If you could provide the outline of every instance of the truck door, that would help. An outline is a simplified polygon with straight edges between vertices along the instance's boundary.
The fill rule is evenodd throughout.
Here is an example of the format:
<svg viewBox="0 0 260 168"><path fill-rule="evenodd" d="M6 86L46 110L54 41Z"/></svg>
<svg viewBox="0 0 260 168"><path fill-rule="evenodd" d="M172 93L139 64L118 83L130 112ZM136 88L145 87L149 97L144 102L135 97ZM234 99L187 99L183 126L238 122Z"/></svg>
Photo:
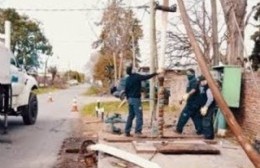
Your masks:
<svg viewBox="0 0 260 168"><path fill-rule="evenodd" d="M14 96L16 96L20 94L23 90L25 85L24 73L22 68L18 67L18 65L13 55L11 58L10 70L11 68L11 75L12 91Z"/></svg>

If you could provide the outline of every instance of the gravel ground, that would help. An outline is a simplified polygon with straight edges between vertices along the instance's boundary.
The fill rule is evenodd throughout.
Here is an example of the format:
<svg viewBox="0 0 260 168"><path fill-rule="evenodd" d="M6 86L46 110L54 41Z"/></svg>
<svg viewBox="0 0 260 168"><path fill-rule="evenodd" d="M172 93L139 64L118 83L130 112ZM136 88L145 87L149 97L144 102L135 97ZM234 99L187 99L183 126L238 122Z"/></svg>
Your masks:
<svg viewBox="0 0 260 168"><path fill-rule="evenodd" d="M218 138L215 139L219 142L213 146L217 148L221 151L221 155L165 155L157 153L153 156L150 154L137 154L140 156L147 159L151 159L152 156L152 161L159 164L163 168L170 168L174 167L183 168L252 168L254 167L240 146L236 142L230 133L226 139ZM80 146L84 140L92 138L96 138L102 134L102 129L105 126L100 122L98 122L98 119L94 117L83 117L78 114L78 122L73 124L73 131L70 138L65 139L60 152L59 158L57 164L54 168L73 168L77 167L80 168L85 166L85 163L79 159L79 154L69 154L64 151L67 149L76 148L80 148ZM98 165L99 168L128 167L138 167L126 162L122 160L110 156L104 155L100 155ZM106 144L128 151L132 153L136 153L133 147L130 143L108 143ZM166 128L171 132L173 128L171 126L176 122L178 114L176 115L167 113L165 117L165 123L170 127ZM81 104L98 100L105 101L115 100L114 98L108 97L94 97L83 100L80 100ZM195 134L193 126L191 122L189 122L184 131L185 134ZM144 118L145 118L144 123L144 132L149 132L148 125L149 122L148 113L145 113ZM99 140L99 142L104 143L106 142Z"/></svg>

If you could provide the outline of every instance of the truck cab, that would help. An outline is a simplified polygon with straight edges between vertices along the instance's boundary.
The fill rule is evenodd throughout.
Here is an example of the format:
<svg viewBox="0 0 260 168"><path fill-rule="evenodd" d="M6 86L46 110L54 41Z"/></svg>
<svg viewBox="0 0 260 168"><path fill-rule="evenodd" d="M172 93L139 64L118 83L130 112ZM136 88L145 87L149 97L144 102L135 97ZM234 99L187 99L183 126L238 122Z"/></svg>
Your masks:
<svg viewBox="0 0 260 168"><path fill-rule="evenodd" d="M36 121L38 110L38 104L37 97L34 91L38 87L37 82L34 77L28 75L26 71L18 64L12 52L2 45L0 45L0 62L2 66L0 73L0 114L4 116L4 125L6 130L8 124L7 120L7 116L13 115L14 116L22 116L25 125L29 125L34 124Z"/></svg>

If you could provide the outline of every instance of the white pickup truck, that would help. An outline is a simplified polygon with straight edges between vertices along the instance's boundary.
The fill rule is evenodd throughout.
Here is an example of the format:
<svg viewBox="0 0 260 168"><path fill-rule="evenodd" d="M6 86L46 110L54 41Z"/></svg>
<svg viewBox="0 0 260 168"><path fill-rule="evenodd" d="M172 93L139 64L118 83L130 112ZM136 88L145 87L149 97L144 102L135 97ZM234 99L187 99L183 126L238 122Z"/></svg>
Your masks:
<svg viewBox="0 0 260 168"><path fill-rule="evenodd" d="M22 116L24 124L31 125L35 123L37 118L38 108L38 103L36 95L33 91L38 88L37 82L34 77L27 74L25 70L18 65L16 60L14 56L11 51L10 51L4 46L0 44L0 62L1 66L0 75L0 113L4 118L4 133L6 133L8 124L7 116Z"/></svg>

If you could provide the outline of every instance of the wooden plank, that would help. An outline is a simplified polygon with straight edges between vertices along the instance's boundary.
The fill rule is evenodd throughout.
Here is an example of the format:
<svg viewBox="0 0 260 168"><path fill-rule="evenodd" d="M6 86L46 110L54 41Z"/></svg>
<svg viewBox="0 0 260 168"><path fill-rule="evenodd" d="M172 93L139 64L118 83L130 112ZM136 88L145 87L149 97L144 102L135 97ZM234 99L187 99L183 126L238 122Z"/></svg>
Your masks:
<svg viewBox="0 0 260 168"><path fill-rule="evenodd" d="M189 140L201 140L209 144L217 144L218 141L214 140L210 140L202 139L201 137L197 136L165 136L161 138L159 138L145 137L138 138L132 137L119 136L113 135L108 135L103 138L103 139L108 142L113 142L128 143L137 140L147 140L145 141L151 140L149 141L155 140L159 140L161 141L166 140L170 141L171 140L176 140L180 139L184 141Z"/></svg>
<svg viewBox="0 0 260 168"><path fill-rule="evenodd" d="M155 144L155 148L156 147L158 152L165 154L220 154L220 152L218 149L207 144L191 143L171 143L167 144L163 144L165 145L159 144Z"/></svg>
<svg viewBox="0 0 260 168"><path fill-rule="evenodd" d="M183 139L188 138L199 139L203 138L202 136L194 135L178 135L164 136L161 138L153 137L144 135L141 137L132 137L134 136L128 137L120 135L119 136L115 135L108 135L104 137L104 140L109 141L107 142L111 141L115 142L119 142L123 141L121 142L127 141L127 142L131 141L135 139Z"/></svg>
<svg viewBox="0 0 260 168"><path fill-rule="evenodd" d="M155 148L154 143L160 143L160 141L133 141L132 144L134 148L137 153L152 153L156 152L156 146Z"/></svg>
<svg viewBox="0 0 260 168"><path fill-rule="evenodd" d="M130 153L108 145L102 144L94 144L96 145L92 145L88 146L89 151L90 150L97 151L109 154L116 157L135 164L144 168L161 168L158 164L150 161L138 156L135 154Z"/></svg>
<svg viewBox="0 0 260 168"><path fill-rule="evenodd" d="M207 144L202 140L197 140L193 139L195 140L175 140L171 141L159 140L141 140L133 141L132 144L134 148L137 153L153 153L157 151L155 145L172 144L180 143L185 144L191 144L189 143L198 144Z"/></svg>
<svg viewBox="0 0 260 168"><path fill-rule="evenodd" d="M107 136L103 138L105 139L104 140L108 142L119 142L123 143L132 142L134 139L134 137L130 137L116 136Z"/></svg>

